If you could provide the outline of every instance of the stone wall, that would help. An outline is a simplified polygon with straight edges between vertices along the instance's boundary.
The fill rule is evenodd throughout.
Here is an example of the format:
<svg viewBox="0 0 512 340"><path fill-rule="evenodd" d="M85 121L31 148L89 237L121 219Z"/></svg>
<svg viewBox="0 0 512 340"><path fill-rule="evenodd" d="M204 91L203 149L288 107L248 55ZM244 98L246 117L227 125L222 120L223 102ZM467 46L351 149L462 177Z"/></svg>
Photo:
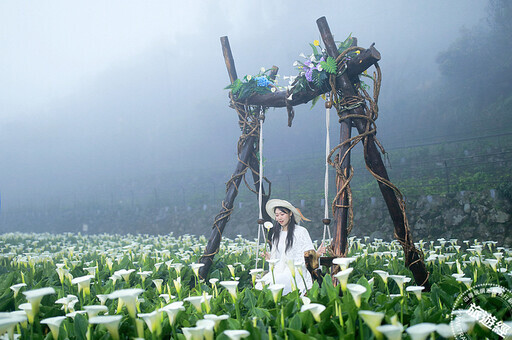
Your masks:
<svg viewBox="0 0 512 340"><path fill-rule="evenodd" d="M125 206L101 208L90 208L78 207L71 209L40 210L32 209L22 209L18 211L3 212L0 216L0 232L10 232L14 230L24 232L85 232L93 234L105 232L118 233L132 233L165 234L172 232L176 235L188 233L210 237L214 218L220 210L220 206L186 207L139 207ZM483 192L461 192L444 196L424 196L406 201L406 212L414 240L428 240L456 238L460 240L474 239L498 241L500 245L512 246L512 204L504 198L500 198L494 190ZM394 226L381 196L354 203L354 227L351 234L359 237L367 236L389 240L394 238ZM235 208L223 234L227 237L233 238L237 235L252 239L257 237L258 227L257 222L258 214L256 198L247 203L235 202ZM303 224L309 231L313 240L322 240L323 228L322 222L324 209L320 202L294 202L311 221ZM334 232L334 223L331 223L331 231Z"/></svg>
<svg viewBox="0 0 512 340"><path fill-rule="evenodd" d="M477 239L498 241L501 245L512 246L512 205L508 200L499 197L494 190L483 192L461 192L444 196L423 196L413 200L406 200L406 211L414 241L421 239L428 240L456 238L460 240ZM393 227L384 202L382 198L369 199L368 204L355 207L355 224L352 235L367 235L380 238L389 239L392 234Z"/></svg>

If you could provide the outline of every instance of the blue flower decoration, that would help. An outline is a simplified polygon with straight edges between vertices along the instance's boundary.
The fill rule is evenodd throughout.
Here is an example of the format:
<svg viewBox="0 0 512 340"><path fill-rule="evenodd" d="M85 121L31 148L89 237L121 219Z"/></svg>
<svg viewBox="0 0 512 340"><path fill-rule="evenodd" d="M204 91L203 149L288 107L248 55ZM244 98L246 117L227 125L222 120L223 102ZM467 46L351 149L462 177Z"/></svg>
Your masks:
<svg viewBox="0 0 512 340"><path fill-rule="evenodd" d="M255 79L257 82L257 86L266 87L270 85L272 85L274 84L265 77L263 76L259 76L261 77L256 77Z"/></svg>

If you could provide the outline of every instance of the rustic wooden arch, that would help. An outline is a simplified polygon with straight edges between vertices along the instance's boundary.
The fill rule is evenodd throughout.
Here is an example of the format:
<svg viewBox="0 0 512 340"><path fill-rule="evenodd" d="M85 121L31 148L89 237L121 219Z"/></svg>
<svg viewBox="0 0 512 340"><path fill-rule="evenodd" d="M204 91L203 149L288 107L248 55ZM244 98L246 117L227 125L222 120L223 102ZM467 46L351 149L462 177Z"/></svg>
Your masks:
<svg viewBox="0 0 512 340"><path fill-rule="evenodd" d="M370 135L367 144L365 161L368 168L378 179L378 184L394 225L395 236L402 246L405 254L405 263L411 271L417 284L425 287L427 291L430 289L429 274L426 269L421 251L415 248L405 214L403 202L394 189L387 183L391 183L375 140L374 135ZM226 194L221 210L215 219L209 241L199 262L205 264L200 269L199 274L202 278L206 278L215 255L218 251L223 231L233 209L234 201L238 193L238 188L247 171L251 171L253 176L255 192L259 191L259 178L257 160L259 130L255 129L251 135L243 132L238 144L238 164L226 188ZM237 111L241 126L248 118L249 108L266 107L287 107L290 127L294 115L293 106L306 103L325 92L315 88L294 94L290 100L287 91L278 91L270 93L252 95L242 103L233 101L231 106ZM336 78L335 86L346 96L356 96L357 90L353 85L358 82L358 75L379 61L380 54L373 45L347 63L347 70ZM348 192L343 190L335 203L334 219L336 224L332 249L335 255L342 256L346 254L348 242L347 222L348 214ZM368 119L340 119L340 141L343 142L351 138L351 131L354 126L361 135L367 130ZM328 55L336 59L339 53L325 17L321 17L316 21ZM235 64L227 37L220 37L225 61L231 83L237 79ZM340 147L338 160L342 163L337 165L344 173L346 179L350 171L350 152L349 143ZM262 208L264 220L271 220L263 208L270 197L270 182L267 191L262 190L263 197ZM360 106L344 112L345 115L365 115L364 109ZM336 184L338 189L343 188L345 179L337 175ZM277 74L278 68L274 66L271 74L273 78ZM264 119L263 115L255 119Z"/></svg>

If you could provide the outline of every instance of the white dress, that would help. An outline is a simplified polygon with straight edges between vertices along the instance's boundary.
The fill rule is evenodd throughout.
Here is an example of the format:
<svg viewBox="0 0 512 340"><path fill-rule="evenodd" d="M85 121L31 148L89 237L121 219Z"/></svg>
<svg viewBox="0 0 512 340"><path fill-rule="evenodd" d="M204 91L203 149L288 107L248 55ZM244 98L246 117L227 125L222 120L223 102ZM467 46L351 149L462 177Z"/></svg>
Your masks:
<svg viewBox="0 0 512 340"><path fill-rule="evenodd" d="M295 281L300 292L303 293L312 286L312 278L305 265L304 252L310 250L315 250L310 236L306 228L296 225L294 231L293 246L285 252L286 244L287 231L280 231L279 243L277 247L274 243L270 254L270 259L276 259L280 260L273 266L274 279L272 276L272 271L270 271L262 277L267 286L273 284L275 278L275 284L284 284L283 295L292 291L292 287L295 283L288 262L292 261L295 272ZM255 287L261 290L262 286L259 282ZM301 276L298 269L301 268L303 279ZM303 285L305 280L306 287Z"/></svg>

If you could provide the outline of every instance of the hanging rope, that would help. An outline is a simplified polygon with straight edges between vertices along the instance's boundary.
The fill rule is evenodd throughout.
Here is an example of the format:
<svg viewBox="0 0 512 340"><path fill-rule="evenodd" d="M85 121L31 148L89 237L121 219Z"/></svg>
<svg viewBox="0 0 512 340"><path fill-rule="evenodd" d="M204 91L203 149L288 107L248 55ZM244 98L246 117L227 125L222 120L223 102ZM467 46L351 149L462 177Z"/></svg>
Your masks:
<svg viewBox="0 0 512 340"><path fill-rule="evenodd" d="M259 221L263 220L262 208L263 202L262 188L263 178L263 125L264 117L262 113L259 119L259 176L259 189L258 191ZM258 226L258 235L256 247L256 252L255 269L258 269L259 254L260 234L262 231L264 235L263 224L260 223Z"/></svg>
<svg viewBox="0 0 512 340"><path fill-rule="evenodd" d="M328 204L329 186L329 168L330 166L328 160L330 152L330 109L331 105L327 97L326 106L326 155L324 183L324 221L323 219L324 226L322 242L326 247L325 238L327 231L329 242L332 240L329 225L330 220L329 217L329 208Z"/></svg>

